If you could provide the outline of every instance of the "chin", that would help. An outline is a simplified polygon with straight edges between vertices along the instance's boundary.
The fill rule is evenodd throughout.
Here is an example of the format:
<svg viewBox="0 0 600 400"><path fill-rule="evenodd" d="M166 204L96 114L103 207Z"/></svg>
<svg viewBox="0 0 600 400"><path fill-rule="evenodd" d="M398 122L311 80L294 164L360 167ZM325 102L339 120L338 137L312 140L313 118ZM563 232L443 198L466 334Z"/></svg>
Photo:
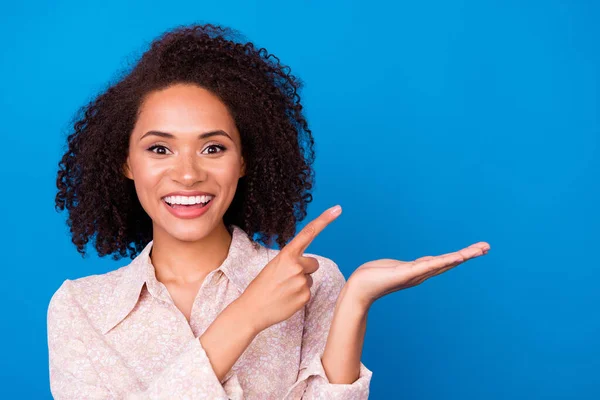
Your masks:
<svg viewBox="0 0 600 400"><path fill-rule="evenodd" d="M209 235L215 228L214 224L207 224L202 222L196 221L195 222L189 221L181 223L177 223L173 224L170 220L171 223L167 225L163 223L159 230L165 234L179 241L186 242L191 242L198 241Z"/></svg>

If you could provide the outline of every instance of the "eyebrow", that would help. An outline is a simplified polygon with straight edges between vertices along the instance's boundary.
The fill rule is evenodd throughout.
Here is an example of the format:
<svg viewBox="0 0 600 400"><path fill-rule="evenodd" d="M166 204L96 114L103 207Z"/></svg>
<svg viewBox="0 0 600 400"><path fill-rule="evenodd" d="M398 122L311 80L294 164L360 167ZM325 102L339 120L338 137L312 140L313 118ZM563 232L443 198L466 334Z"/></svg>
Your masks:
<svg viewBox="0 0 600 400"><path fill-rule="evenodd" d="M215 136L225 136L229 138L232 142L233 140L229 134L222 130L216 130L199 134L197 138L199 139L204 139ZM143 135L140 139L140 141L148 136L156 136L170 139L174 139L175 135L166 132L156 131L149 131Z"/></svg>

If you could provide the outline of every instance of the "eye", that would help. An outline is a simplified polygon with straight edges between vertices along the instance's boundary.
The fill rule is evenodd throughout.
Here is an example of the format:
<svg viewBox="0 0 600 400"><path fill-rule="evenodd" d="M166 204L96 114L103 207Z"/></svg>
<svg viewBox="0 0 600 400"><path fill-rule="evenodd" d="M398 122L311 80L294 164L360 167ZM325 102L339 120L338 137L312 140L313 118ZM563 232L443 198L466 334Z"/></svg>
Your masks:
<svg viewBox="0 0 600 400"><path fill-rule="evenodd" d="M205 150L209 149L213 149L214 151L207 153L210 154L217 154L226 150L226 149L223 145L217 144L213 144L215 145L210 145L205 148ZM220 151L216 151L217 148Z"/></svg>
<svg viewBox="0 0 600 400"><path fill-rule="evenodd" d="M159 148L157 149L165 149L169 150L164 146L160 145L154 145L150 147L149 146L148 151L154 152L153 153L161 155L165 155L167 153L160 152L156 152L152 150Z"/></svg>

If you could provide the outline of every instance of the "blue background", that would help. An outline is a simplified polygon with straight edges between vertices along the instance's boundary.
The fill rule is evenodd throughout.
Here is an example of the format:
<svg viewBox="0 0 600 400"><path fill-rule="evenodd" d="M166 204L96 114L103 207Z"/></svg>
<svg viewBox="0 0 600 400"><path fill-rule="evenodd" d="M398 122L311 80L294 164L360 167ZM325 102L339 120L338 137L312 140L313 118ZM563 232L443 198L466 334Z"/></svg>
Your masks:
<svg viewBox="0 0 600 400"><path fill-rule="evenodd" d="M211 22L231 26L287 64L306 84L301 96L317 145L317 183L308 218L312 219L329 206L340 203L344 212L308 250L335 260L346 277L364 261L381 258L411 259L453 251L478 241L490 242L491 252L412 288L390 294L376 302L370 312L362 360L373 372L371 399L600 399L600 306L599 217L599 31L600 5L591 1L498 1L342 2L326 1L196 2L107 1L101 6L72 1L3 4L0 8L0 33L3 37L0 88L1 137L4 143L2 186L3 232L2 245L2 355L0 397L50 398L45 314L51 296L64 280L114 270L128 262L99 259L94 251L83 260L70 242L64 214L54 212L55 179L71 117L159 34L180 24Z"/></svg>

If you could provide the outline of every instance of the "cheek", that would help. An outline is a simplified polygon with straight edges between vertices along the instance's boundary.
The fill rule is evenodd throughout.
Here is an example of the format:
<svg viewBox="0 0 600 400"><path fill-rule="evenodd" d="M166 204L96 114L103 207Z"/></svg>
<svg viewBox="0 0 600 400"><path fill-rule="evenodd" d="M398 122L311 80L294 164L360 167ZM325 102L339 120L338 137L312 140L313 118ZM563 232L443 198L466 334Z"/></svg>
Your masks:
<svg viewBox="0 0 600 400"><path fill-rule="evenodd" d="M237 182L240 176L240 171L241 163L236 159L225 163L221 163L216 165L212 168L212 174L220 184L220 185L225 186L237 185Z"/></svg>
<svg viewBox="0 0 600 400"><path fill-rule="evenodd" d="M151 160L140 157L133 160L132 168L135 182L136 190L141 201L144 197L152 196L152 193L147 193L154 190L159 183L165 171L165 165L159 165Z"/></svg>
<svg viewBox="0 0 600 400"><path fill-rule="evenodd" d="M221 167L217 168L212 171L212 175L219 187L220 192L224 201L231 201L235 195L237 189L237 185L239 180L239 165L237 169L231 165L225 167Z"/></svg>

